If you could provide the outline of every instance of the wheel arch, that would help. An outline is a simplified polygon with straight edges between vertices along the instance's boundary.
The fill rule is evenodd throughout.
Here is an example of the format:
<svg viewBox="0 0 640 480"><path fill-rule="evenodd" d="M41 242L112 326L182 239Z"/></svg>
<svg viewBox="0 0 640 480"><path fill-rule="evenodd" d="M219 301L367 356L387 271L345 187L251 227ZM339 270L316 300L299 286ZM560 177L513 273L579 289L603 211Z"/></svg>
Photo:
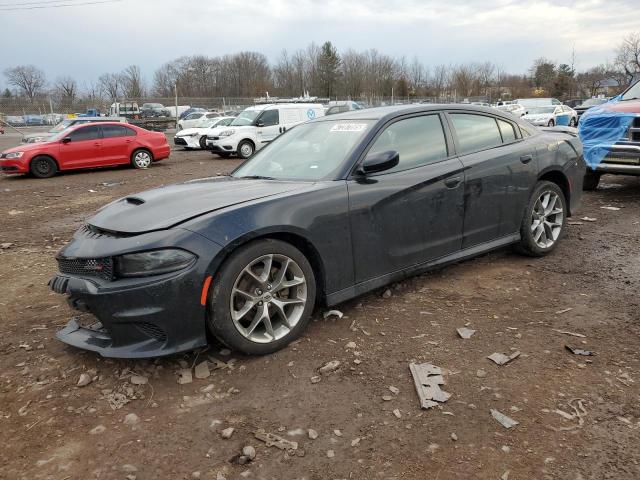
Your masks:
<svg viewBox="0 0 640 480"><path fill-rule="evenodd" d="M32 162L37 158L42 157L46 157L52 160L56 165L57 170L59 171L61 170L59 161L52 155L48 153L41 153L43 154L34 155L29 161L29 171L31 168Z"/></svg>
<svg viewBox="0 0 640 480"><path fill-rule="evenodd" d="M151 160L155 162L155 156L151 147L143 144L144 145L139 145L134 147L131 152L130 157L130 161L132 162L136 152L141 151L139 150L145 151L151 156Z"/></svg>
<svg viewBox="0 0 640 480"><path fill-rule="evenodd" d="M567 206L568 212L568 216L571 216L571 185L567 176L561 170L557 169L549 169L542 172L538 177L538 181L548 181L557 185L562 191L564 195Z"/></svg>
<svg viewBox="0 0 640 480"><path fill-rule="evenodd" d="M208 270L208 274L213 276L214 282L219 271L224 262L238 249L249 243L259 240L266 239L280 240L293 246L302 252L309 261L314 273L316 284L316 303L324 303L326 300L326 270L320 254L314 244L301 232L288 228L271 228L271 229L248 233L239 237L228 244L218 253L211 263Z"/></svg>

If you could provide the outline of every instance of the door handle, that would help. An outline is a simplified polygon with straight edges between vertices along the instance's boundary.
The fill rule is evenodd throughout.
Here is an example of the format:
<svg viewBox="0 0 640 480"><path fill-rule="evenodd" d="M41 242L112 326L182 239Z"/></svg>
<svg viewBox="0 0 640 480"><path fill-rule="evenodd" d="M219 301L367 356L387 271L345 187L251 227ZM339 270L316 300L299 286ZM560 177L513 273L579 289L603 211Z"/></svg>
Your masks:
<svg viewBox="0 0 640 480"><path fill-rule="evenodd" d="M461 182L462 181L461 177L454 177L444 180L444 182L445 186L452 189L457 187Z"/></svg>
<svg viewBox="0 0 640 480"><path fill-rule="evenodd" d="M523 155L520 157L520 161L524 164L527 164L532 161L533 157L531 154L527 154L529 155Z"/></svg>

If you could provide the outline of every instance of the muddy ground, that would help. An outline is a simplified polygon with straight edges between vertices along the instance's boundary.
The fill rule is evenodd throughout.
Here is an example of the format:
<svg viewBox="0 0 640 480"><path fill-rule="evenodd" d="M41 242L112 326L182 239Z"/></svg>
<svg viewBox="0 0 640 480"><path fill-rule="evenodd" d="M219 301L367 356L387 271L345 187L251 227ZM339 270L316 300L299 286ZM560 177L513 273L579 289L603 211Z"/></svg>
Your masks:
<svg viewBox="0 0 640 480"><path fill-rule="evenodd" d="M11 243L0 251L0 476L7 479L341 479L640 479L640 312L638 294L640 275L640 178L604 177L601 190L585 195L583 206L554 255L541 259L523 258L506 249L391 286L391 298L376 292L339 306L345 317L323 319L321 310L302 339L274 356L250 358L222 351L215 343L207 350L153 361L117 361L68 347L55 339L53 333L75 315L62 297L50 291L46 283L56 270L54 255L92 211L115 198L151 187L230 171L238 162L222 160L206 152L173 151L171 158L143 172L125 168L66 174L47 180L0 177L0 243ZM450 399L439 408L421 410L408 367L411 360L442 366ZM209 377L178 385L178 370L214 357L222 361ZM258 428L299 443L295 455L267 446L253 436ZM501 367L485 358L496 351L509 354L518 350L520 357ZM258 452L254 461L244 466L231 462L247 444ZM319 367L333 359L341 361L339 369L312 384ZM507 430L489 414L495 408L520 423ZM565 345L591 350L598 354L590 357L571 355ZM468 341L458 337L455 329L465 325L477 331ZM148 377L148 384L132 385L132 373ZM76 386L82 372L94 378L86 387ZM220 432L230 426L235 429L230 439L222 439ZM2 149L14 142L10 136L0 139ZM317 430L318 437L310 440L307 429ZM579 338L556 330L585 335Z"/></svg>

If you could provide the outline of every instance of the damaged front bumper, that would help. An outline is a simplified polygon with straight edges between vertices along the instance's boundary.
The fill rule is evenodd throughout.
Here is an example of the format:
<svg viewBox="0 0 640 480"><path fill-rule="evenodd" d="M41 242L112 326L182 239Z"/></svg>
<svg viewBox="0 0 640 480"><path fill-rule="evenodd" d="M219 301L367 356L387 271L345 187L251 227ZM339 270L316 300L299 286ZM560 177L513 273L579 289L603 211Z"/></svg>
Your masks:
<svg viewBox="0 0 640 480"><path fill-rule="evenodd" d="M598 148L608 151L607 155L603 158L602 162L597 165L594 170L600 173L605 173L627 175L633 175L640 176L640 145L636 142L628 142L624 141L611 145L599 145Z"/></svg>
<svg viewBox="0 0 640 480"><path fill-rule="evenodd" d="M169 236L180 245L180 237L189 238L188 244L182 246L198 255L198 260L185 270L166 274L136 278L109 279L80 273L59 272L48 282L52 290L65 295L70 306L81 313L79 317L71 319L65 327L56 334L58 339L72 346L96 352L105 357L128 358L144 358L162 356L201 347L207 345L206 322L206 306L201 304L201 293L211 260L218 251L218 246L203 237L183 230L184 234L172 232ZM99 252L102 259L131 251L134 245L139 251L142 237L152 241L144 249L159 248L158 242L153 240L162 236L160 231L126 238L83 238L81 230L60 254L59 258L89 261ZM89 322L79 321L88 318Z"/></svg>

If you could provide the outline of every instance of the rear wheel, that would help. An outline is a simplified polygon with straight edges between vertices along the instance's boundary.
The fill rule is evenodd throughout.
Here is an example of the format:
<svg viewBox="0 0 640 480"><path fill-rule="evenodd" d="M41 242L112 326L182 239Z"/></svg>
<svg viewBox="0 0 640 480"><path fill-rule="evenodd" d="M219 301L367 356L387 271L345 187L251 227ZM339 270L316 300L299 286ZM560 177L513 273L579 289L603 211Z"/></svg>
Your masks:
<svg viewBox="0 0 640 480"><path fill-rule="evenodd" d="M577 121L576 119L572 117L570 120L569 125L571 127L576 127L577 125Z"/></svg>
<svg viewBox="0 0 640 480"><path fill-rule="evenodd" d="M30 171L33 176L39 178L49 178L53 176L57 173L57 166L55 162L52 158L45 156L38 156L31 160L30 167Z"/></svg>
<svg viewBox="0 0 640 480"><path fill-rule="evenodd" d="M272 239L261 239L239 248L222 266L211 293L207 321L211 333L228 346L244 353L258 355L271 353L281 349L301 335L310 320L315 301L316 287L314 273L308 260L299 250L287 243Z"/></svg>
<svg viewBox="0 0 640 480"><path fill-rule="evenodd" d="M199 144L201 149L205 150L207 148L206 141L207 140L206 135L205 136L201 136L199 140Z"/></svg>
<svg viewBox="0 0 640 480"><path fill-rule="evenodd" d="M583 183L583 190L588 191L592 191L597 189L601 176L601 174L590 169L585 172Z"/></svg>
<svg viewBox="0 0 640 480"><path fill-rule="evenodd" d="M253 155L255 148L252 142L248 141L249 140L245 140L239 143L237 151L238 152L238 156L243 159L247 159Z"/></svg>
<svg viewBox="0 0 640 480"><path fill-rule="evenodd" d="M525 210L521 225L521 240L517 248L520 252L530 256L543 256L551 252L557 245L563 234L567 211L565 195L557 184L547 181L540 181L535 188Z"/></svg>
<svg viewBox="0 0 640 480"><path fill-rule="evenodd" d="M548 127L552 127L555 126L555 122L552 118L550 121L549 119L548 126Z"/></svg>
<svg viewBox="0 0 640 480"><path fill-rule="evenodd" d="M152 159L151 153L148 151L143 149L139 149L134 151L132 155L131 162L134 167L140 169L146 169L151 165Z"/></svg>

